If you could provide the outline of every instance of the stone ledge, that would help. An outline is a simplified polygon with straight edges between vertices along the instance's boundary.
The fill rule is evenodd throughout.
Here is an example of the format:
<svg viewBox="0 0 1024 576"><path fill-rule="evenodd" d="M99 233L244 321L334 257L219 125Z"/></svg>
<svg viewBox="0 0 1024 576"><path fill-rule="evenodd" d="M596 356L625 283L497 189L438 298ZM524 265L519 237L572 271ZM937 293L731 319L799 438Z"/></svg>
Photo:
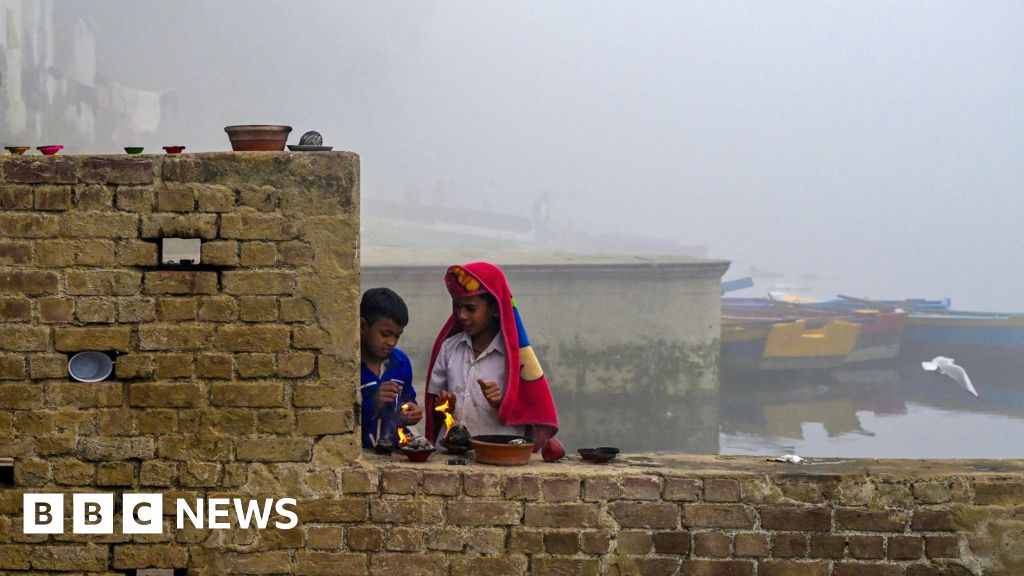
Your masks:
<svg viewBox="0 0 1024 576"><path fill-rule="evenodd" d="M383 469L395 466L426 470L460 470L485 471L502 475L535 474L618 475L647 474L728 477L777 475L789 478L816 478L858 476L883 478L900 477L917 480L929 477L961 477L1024 479L1024 460L861 459L851 458L810 458L807 463L795 464L768 461L768 457L752 456L700 456L657 454L622 454L607 464L595 464L582 461L578 456L570 455L562 462L546 463L536 453L527 466L507 467L478 464L470 457L468 466L455 466L444 464L449 455L435 454L426 463L412 463L396 452L388 459L365 450L362 462L365 466Z"/></svg>

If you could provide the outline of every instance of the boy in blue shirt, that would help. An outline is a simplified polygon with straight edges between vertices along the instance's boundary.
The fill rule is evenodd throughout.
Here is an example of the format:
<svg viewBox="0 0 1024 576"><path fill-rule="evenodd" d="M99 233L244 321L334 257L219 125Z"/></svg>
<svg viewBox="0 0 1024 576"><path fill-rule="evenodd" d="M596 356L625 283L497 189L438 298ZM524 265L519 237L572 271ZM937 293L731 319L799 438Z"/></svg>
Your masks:
<svg viewBox="0 0 1024 576"><path fill-rule="evenodd" d="M374 448L376 443L388 437L396 449L398 440L397 431L398 425L407 426L415 424L422 418L422 411L416 402L416 394L412 384L412 373L411 364L406 354L396 347L408 321L408 311L406 305L399 295L387 288L374 288L363 294L360 307L362 426L362 444L364 448Z"/></svg>

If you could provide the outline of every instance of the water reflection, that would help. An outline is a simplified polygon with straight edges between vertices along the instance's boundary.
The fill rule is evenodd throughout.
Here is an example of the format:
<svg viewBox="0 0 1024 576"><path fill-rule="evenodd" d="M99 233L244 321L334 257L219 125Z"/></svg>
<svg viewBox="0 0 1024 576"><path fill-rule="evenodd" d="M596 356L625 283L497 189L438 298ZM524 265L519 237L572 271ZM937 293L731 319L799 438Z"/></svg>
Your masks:
<svg viewBox="0 0 1024 576"><path fill-rule="evenodd" d="M919 361L932 358L923 352L907 351L890 364L854 370L796 375L722 373L721 380L720 452L724 454L769 454L796 453L802 456L830 456L914 458L1024 458L1024 445L1016 439L1024 438L1024 360L1010 356L963 356L957 361L967 369L981 396L973 398L951 379L923 371Z"/></svg>
<svg viewBox="0 0 1024 576"><path fill-rule="evenodd" d="M560 427L559 438L572 450L581 447L614 446L628 452L717 453L719 440L718 427L717 400L713 394L691 395L685 398L656 397L639 394L627 395L604 395L600 397L574 399L570 398L556 398L559 407Z"/></svg>

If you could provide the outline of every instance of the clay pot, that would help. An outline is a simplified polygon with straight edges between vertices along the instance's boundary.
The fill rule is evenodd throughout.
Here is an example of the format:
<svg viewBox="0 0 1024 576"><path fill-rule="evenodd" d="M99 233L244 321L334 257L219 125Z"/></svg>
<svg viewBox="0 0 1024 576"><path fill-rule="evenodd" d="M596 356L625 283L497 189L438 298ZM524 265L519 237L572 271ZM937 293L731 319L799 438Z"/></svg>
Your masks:
<svg viewBox="0 0 1024 576"><path fill-rule="evenodd" d="M425 462L435 450L433 448L425 450L420 450L404 449L399 450L412 462Z"/></svg>
<svg viewBox="0 0 1024 576"><path fill-rule="evenodd" d="M185 148L185 146L164 146L163 148L167 154L180 154Z"/></svg>
<svg viewBox="0 0 1024 576"><path fill-rule="evenodd" d="M49 145L45 146L40 146L36 148L44 155L55 155L65 147L62 145Z"/></svg>
<svg viewBox="0 0 1024 576"><path fill-rule="evenodd" d="M9 151L13 155L21 155L25 153L31 147L25 146L8 146L4 148Z"/></svg>
<svg viewBox="0 0 1024 576"><path fill-rule="evenodd" d="M289 132L293 129L289 126L273 125L237 125L223 128L228 134L233 151L284 151Z"/></svg>
<svg viewBox="0 0 1024 576"><path fill-rule="evenodd" d="M533 442L529 440L523 444L508 444L511 440L523 437L511 435L481 435L472 437L470 441L473 447L478 462L497 465L510 466L524 465L529 462L533 449Z"/></svg>

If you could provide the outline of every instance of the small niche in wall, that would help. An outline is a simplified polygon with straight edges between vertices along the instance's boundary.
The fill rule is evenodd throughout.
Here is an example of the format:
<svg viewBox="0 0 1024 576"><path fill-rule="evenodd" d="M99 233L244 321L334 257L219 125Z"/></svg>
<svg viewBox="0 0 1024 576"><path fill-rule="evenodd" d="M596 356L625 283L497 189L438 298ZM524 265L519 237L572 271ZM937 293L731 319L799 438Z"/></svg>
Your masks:
<svg viewBox="0 0 1024 576"><path fill-rule="evenodd" d="M116 379L116 365L117 351L81 351L74 353L68 354L68 377L70 381L90 383Z"/></svg>
<svg viewBox="0 0 1024 576"><path fill-rule="evenodd" d="M14 459L10 457L0 457L0 486L14 486Z"/></svg>
<svg viewBox="0 0 1024 576"><path fill-rule="evenodd" d="M162 238L160 242L160 262L161 266L175 267L198 266L201 262L201 239L195 238L183 239L185 238Z"/></svg>

